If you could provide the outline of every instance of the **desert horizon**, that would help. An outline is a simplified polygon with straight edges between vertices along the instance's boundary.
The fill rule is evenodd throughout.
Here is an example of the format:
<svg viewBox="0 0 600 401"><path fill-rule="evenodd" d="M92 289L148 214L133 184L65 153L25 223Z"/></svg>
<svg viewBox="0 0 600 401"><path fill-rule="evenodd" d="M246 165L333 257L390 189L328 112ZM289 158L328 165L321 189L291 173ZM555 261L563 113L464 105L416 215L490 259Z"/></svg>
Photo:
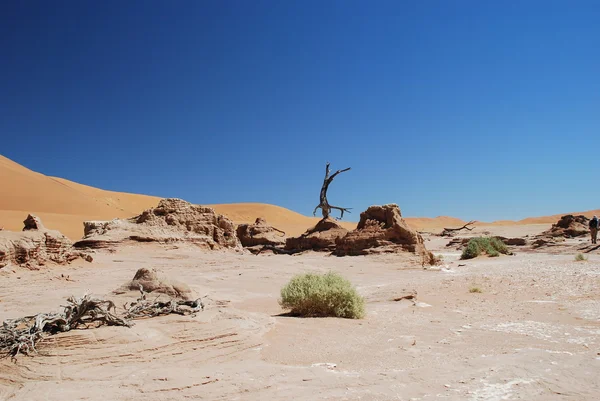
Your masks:
<svg viewBox="0 0 600 401"><path fill-rule="evenodd" d="M58 230L73 240L83 237L83 222L90 220L110 220L114 218L127 218L135 216L147 209L156 206L161 198L147 195L109 191L70 181L62 178L46 176L41 172L35 172L5 157L0 154L0 177L6 192L0 200L0 226L7 230L18 231L22 228L23 221L28 214L40 215L47 227ZM217 212L228 217L237 224L253 223L258 218L262 218L291 235L300 235L319 221L318 217L306 216L280 206L260 203L233 203L205 204ZM439 230L448 227L460 227L469 221L449 216L425 217L416 217L406 216L402 215L411 227L420 231ZM515 221L503 220L488 222L474 221L479 226L502 226L555 223L561 216L571 214L589 217L600 213L600 209L581 212L567 212L546 216L534 216ZM357 222L347 219L356 219L360 213L348 215L340 221L341 225L349 229L354 228Z"/></svg>
<svg viewBox="0 0 600 401"><path fill-rule="evenodd" d="M0 137L0 401L273 401L596 401L600 400L600 203L597 199L600 91L600 2L564 2L332 1L52 2L32 0L3 2L0 14Z"/></svg>

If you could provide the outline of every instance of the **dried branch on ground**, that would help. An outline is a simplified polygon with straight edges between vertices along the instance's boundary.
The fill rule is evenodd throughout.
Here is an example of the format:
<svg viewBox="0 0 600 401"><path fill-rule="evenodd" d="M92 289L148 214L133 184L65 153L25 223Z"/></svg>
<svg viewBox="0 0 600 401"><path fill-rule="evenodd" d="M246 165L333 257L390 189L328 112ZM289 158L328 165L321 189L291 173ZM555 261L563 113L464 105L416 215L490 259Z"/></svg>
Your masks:
<svg viewBox="0 0 600 401"><path fill-rule="evenodd" d="M67 299L68 305L63 306L63 311L56 313L40 313L35 315L4 321L0 329L0 356L15 358L20 353L26 355L37 353L36 345L46 337L55 334L81 328L86 329L107 325L131 327L134 323L130 320L170 314L191 315L204 309L204 305L200 299L193 301L177 301L171 299L167 301L146 301L146 294L142 291L141 297L126 308L123 317L117 315L115 305L112 301L94 298L87 294L80 298L71 297Z"/></svg>
<svg viewBox="0 0 600 401"><path fill-rule="evenodd" d="M124 316L128 319L134 319L147 318L170 314L191 315L199 311L203 311L205 306L200 298L192 301L186 300L178 300L170 299L167 301L158 301L158 297L153 301L148 301L142 287L140 287L141 296L136 301L124 306L125 312Z"/></svg>

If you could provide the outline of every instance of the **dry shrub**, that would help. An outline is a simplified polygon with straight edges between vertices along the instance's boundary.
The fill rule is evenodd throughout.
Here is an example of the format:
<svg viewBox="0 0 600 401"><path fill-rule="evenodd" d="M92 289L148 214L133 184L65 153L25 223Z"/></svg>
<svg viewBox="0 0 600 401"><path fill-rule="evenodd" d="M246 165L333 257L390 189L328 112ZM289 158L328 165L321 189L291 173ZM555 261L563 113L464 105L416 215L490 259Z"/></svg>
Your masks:
<svg viewBox="0 0 600 401"><path fill-rule="evenodd" d="M364 305L364 300L348 280L336 273L330 272L324 275L316 274L304 274L293 277L287 285L282 288L280 304L284 309L290 309L293 315L309 317L325 317L329 316L356 319L363 318L365 314Z"/></svg>
<svg viewBox="0 0 600 401"><path fill-rule="evenodd" d="M495 237L477 237L471 239L463 251L460 259L471 259L476 257L485 252L489 257L496 257L500 254L508 254L510 253L506 245L499 239Z"/></svg>

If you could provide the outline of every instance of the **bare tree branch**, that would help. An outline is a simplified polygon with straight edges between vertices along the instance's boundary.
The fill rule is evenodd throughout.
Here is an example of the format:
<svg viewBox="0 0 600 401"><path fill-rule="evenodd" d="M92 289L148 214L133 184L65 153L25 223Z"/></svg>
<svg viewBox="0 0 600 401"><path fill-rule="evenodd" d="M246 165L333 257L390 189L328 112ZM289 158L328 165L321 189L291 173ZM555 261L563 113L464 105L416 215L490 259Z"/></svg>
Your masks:
<svg viewBox="0 0 600 401"><path fill-rule="evenodd" d="M335 173L330 176L330 165L329 161L326 165L326 172L322 188L320 194L320 203L315 208L313 212L314 217L316 215L316 211L320 208L322 211L323 218L327 218L330 214L332 209L339 210L341 213L340 219L343 218L344 212L350 213L350 208L344 208L335 206L331 206L328 202L327 197L327 191L329 186L333 180L336 176L351 169L350 167L341 170L337 170Z"/></svg>
<svg viewBox="0 0 600 401"><path fill-rule="evenodd" d="M446 228L442 231L441 236L450 236L455 232L465 229L469 231L472 231L474 227L468 227L475 224L475 221L470 221L463 226L458 228Z"/></svg>

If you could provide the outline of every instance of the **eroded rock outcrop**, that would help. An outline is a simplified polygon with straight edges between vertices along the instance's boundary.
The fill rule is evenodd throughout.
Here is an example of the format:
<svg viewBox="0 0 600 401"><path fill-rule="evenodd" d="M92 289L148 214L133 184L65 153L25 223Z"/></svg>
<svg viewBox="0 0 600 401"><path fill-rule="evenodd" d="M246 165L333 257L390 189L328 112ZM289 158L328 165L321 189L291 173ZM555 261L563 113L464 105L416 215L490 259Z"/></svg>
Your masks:
<svg viewBox="0 0 600 401"><path fill-rule="evenodd" d="M501 236L495 236L506 245L509 246L523 246L527 245L527 239L519 237L517 237L509 238Z"/></svg>
<svg viewBox="0 0 600 401"><path fill-rule="evenodd" d="M26 265L33 267L44 265L49 262L60 264L65 264L77 259L82 258L91 262L93 257L73 248L72 242L58 231L45 229L39 217L33 215L29 215L24 222L24 228L22 232L13 232L5 230L0 231L0 268L10 264L19 265Z"/></svg>
<svg viewBox="0 0 600 401"><path fill-rule="evenodd" d="M25 220L23 221L24 225L23 231L36 230L45 230L45 228L40 218L34 215L29 214Z"/></svg>
<svg viewBox="0 0 600 401"><path fill-rule="evenodd" d="M243 247L251 247L267 245L276 246L283 246L286 241L285 233L267 224L266 220L262 218L257 218L254 224L240 224L237 228L237 235Z"/></svg>
<svg viewBox="0 0 600 401"><path fill-rule="evenodd" d="M588 225L589 219L582 215L575 216L573 215L566 215L561 217L559 221L548 230L542 233L541 236L554 237L559 237L572 238L587 235L589 234L589 229Z"/></svg>
<svg viewBox="0 0 600 401"><path fill-rule="evenodd" d="M162 199L156 208L148 209L138 216L128 219L116 219L109 221L88 221L84 223L84 238L74 244L79 248L106 248L126 241L167 243L174 242L189 242L208 249L220 249L225 248L240 249L241 245L236 235L234 223L225 216L217 214L212 208L191 204L180 199Z"/></svg>
<svg viewBox="0 0 600 401"><path fill-rule="evenodd" d="M416 231L409 227L402 217L399 208L395 203L381 206L371 206L365 212L361 213L360 220L357 229L338 239L336 245L335 254L339 256L352 255L363 255L377 253L407 252L416 255L424 265L430 265L436 263L433 254L426 249L422 236Z"/></svg>
<svg viewBox="0 0 600 401"><path fill-rule="evenodd" d="M306 250L323 251L334 251L336 247L336 241L348 234L348 230L342 227L337 221L332 218L326 218L321 220L314 226L298 237L287 238L286 242L285 249L289 251L302 251Z"/></svg>
<svg viewBox="0 0 600 401"><path fill-rule="evenodd" d="M133 291L139 292L140 289L147 293L160 294L165 294L171 297L187 300L193 299L193 295L192 291L187 284L177 281L154 269L140 268L136 273L133 279L120 287L113 292L116 294L121 294Z"/></svg>

